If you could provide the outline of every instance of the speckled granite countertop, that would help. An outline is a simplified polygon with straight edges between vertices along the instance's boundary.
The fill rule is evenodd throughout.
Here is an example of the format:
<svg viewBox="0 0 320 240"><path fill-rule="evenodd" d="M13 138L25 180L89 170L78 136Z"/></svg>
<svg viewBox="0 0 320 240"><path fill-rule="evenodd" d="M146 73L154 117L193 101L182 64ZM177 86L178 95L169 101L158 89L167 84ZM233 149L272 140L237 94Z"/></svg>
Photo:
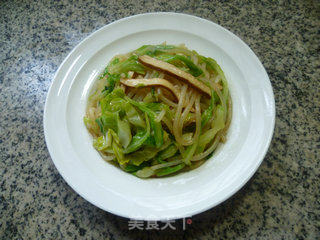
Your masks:
<svg viewBox="0 0 320 240"><path fill-rule="evenodd" d="M320 111L319 83L320 73L320 1L250 1L244 4L241 0L235 1L131 1L119 0L102 3L98 1L62 1L55 3L44 1L37 3L33 1L0 1L0 110L0 239L214 239L320 239L320 202L319 185ZM259 57L268 72L274 88L277 113L275 132L271 146L263 163L252 179L236 195L219 206L192 218L193 222L184 232L179 226L175 231L168 229L160 231L128 230L128 221L103 211L90 204L73 191L61 177L55 168L48 153L44 139L42 121L45 99L49 86L58 67L73 47L92 32L117 19L148 11L167 11L182 12L206 18L225 27L243 39Z"/></svg>

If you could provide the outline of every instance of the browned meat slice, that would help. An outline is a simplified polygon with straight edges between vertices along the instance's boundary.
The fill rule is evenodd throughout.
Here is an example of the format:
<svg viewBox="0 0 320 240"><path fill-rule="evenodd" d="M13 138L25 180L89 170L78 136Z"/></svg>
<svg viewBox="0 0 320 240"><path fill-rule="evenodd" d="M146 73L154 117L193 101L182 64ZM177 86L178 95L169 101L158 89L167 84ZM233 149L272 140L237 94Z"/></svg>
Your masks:
<svg viewBox="0 0 320 240"><path fill-rule="evenodd" d="M160 86L164 87L172 92L179 102L180 94L180 92L167 80L160 78L153 78L151 79L124 79L120 80L121 83L127 86L132 87L145 87L156 86Z"/></svg>
<svg viewBox="0 0 320 240"><path fill-rule="evenodd" d="M186 72L181 70L175 66L171 64L151 57L147 55L144 55L139 57L140 62L143 64L155 69L163 71L170 75L172 75L179 79L183 80L187 82L202 92L208 95L209 96L211 96L211 92L210 88L190 74Z"/></svg>

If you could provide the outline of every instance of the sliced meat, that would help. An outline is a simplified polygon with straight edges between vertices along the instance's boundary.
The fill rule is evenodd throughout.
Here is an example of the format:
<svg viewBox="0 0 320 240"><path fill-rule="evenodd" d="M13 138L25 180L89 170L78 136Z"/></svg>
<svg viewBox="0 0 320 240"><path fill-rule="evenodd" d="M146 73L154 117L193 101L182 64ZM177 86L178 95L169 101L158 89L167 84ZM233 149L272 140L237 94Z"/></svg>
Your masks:
<svg viewBox="0 0 320 240"><path fill-rule="evenodd" d="M123 79L119 81L126 86L133 87L137 88L140 87L161 86L164 87L172 92L179 102L180 94L179 90L176 89L173 84L172 84L167 80L160 78L153 78L151 79Z"/></svg>
<svg viewBox="0 0 320 240"><path fill-rule="evenodd" d="M179 79L183 80L187 82L202 92L208 95L209 96L211 96L211 92L210 88L190 74L186 72L181 70L175 66L171 64L151 57L147 55L144 55L139 57L139 61L143 64L155 69L163 71L170 75L172 75Z"/></svg>

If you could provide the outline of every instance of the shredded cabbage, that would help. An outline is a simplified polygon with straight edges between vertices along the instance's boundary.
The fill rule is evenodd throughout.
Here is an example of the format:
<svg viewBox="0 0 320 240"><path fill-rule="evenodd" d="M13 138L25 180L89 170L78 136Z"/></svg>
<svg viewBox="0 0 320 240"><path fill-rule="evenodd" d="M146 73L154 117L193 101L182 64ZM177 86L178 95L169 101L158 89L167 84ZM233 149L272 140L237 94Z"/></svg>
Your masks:
<svg viewBox="0 0 320 240"><path fill-rule="evenodd" d="M215 149L219 142L223 141L231 120L231 101L227 81L222 69L214 59L200 55L195 51L188 50L183 44L178 46L162 44L158 45L145 45L127 54L115 56L106 67L99 77L88 100L87 112L83 119L85 125L93 137L93 146L103 157L107 161L111 161L124 171L140 178L163 177L199 167ZM148 83L144 82L157 77L159 80ZM143 82L133 86L132 82ZM174 70L166 71L166 67ZM143 59L150 59L145 63ZM169 84L160 84L164 82Z"/></svg>

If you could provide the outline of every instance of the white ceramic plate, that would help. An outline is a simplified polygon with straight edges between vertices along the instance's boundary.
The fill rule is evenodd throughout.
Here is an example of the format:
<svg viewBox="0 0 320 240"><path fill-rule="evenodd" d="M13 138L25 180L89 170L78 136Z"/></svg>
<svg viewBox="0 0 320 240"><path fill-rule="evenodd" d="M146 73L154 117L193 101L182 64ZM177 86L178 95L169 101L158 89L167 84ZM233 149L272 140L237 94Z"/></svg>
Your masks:
<svg viewBox="0 0 320 240"><path fill-rule="evenodd" d="M44 115L44 129L47 145L53 161L59 172L70 186L85 199L102 209L123 217L147 220L157 220L174 219L191 216L213 207L230 197L246 183L258 168L266 153L272 137L275 119L275 104L271 85L266 72L259 60L250 48L234 34L214 23L194 16L172 13L151 13L125 18L108 25L95 32L85 39L71 52L58 69L47 96ZM224 71L228 81L233 102L233 117L226 143L220 146L212 157L198 169L171 177L145 180L135 177L104 161L92 146L92 139L83 123L86 103L92 84L111 58L116 54L129 52L145 44L159 44L165 41L170 44L185 43L188 48L196 50L203 55L212 57L218 62Z"/></svg>

